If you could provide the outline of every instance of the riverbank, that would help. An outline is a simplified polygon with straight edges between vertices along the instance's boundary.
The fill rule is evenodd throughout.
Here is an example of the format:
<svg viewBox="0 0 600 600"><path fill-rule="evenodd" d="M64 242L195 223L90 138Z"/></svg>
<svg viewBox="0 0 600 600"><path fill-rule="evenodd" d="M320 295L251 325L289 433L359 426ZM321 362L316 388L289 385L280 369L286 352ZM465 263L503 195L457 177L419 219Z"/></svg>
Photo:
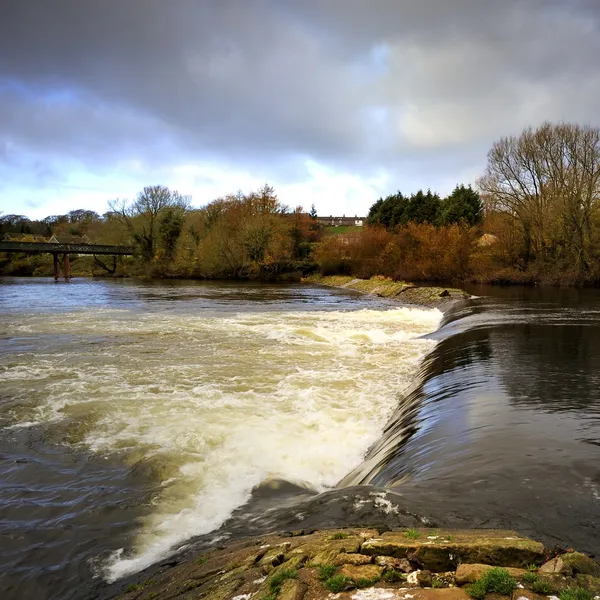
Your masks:
<svg viewBox="0 0 600 600"><path fill-rule="evenodd" d="M385 298L393 298L404 303L430 307L445 308L458 300L463 300L470 297L469 293L457 288L433 286L417 286L413 283L392 281L392 279L380 276L375 276L369 279L361 279L348 276L324 276L315 274L303 278L302 282L352 290Z"/></svg>
<svg viewBox="0 0 600 600"><path fill-rule="evenodd" d="M419 528L382 531L375 529L341 529L293 532L250 538L192 556L180 564L165 563L149 579L147 574L122 585L122 592L104 597L122 600L156 600L204 598L215 600L315 600L329 598L344 600L453 600L484 599L540 600L547 598L565 600L592 600L600 595L600 564L581 553L547 549L540 543L511 531L495 530L448 530Z"/></svg>

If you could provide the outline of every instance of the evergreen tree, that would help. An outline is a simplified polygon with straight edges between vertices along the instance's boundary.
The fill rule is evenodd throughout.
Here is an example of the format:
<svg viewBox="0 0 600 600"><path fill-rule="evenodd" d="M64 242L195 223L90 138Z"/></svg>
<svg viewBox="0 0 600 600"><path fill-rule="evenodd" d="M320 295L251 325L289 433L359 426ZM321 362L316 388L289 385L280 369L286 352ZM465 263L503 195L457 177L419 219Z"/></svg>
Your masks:
<svg viewBox="0 0 600 600"><path fill-rule="evenodd" d="M412 195L409 201L406 213L406 222L425 223L436 225L438 224L441 207L441 202L440 197L429 190L425 194L421 189L417 193Z"/></svg>
<svg viewBox="0 0 600 600"><path fill-rule="evenodd" d="M481 223L483 215L483 207L480 195L469 186L467 187L461 184L456 186L452 194L443 201L440 222L441 225L448 225L453 223L464 222L471 226Z"/></svg>

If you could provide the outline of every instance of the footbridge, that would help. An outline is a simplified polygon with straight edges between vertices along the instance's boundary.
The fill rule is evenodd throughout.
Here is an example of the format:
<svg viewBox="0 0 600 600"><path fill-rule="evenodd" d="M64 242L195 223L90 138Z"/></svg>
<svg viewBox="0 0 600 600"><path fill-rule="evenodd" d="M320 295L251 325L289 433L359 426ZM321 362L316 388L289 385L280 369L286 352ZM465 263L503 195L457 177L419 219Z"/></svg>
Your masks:
<svg viewBox="0 0 600 600"><path fill-rule="evenodd" d="M71 276L70 263L70 254L85 255L110 255L114 256L133 255L135 252L134 246L96 244L90 243L64 243L42 242L12 241L0 241L0 252L9 253L21 253L34 254L49 253L53 255L54 261L54 277L57 281L60 275L59 262L59 255L62 255L63 273L65 280L69 280Z"/></svg>

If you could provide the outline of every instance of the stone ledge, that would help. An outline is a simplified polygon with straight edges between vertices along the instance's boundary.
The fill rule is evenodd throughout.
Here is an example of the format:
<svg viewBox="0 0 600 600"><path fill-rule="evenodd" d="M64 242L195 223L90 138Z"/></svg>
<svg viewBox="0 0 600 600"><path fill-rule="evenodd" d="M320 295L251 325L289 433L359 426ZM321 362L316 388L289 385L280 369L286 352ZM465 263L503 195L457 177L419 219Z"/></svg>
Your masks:
<svg viewBox="0 0 600 600"><path fill-rule="evenodd" d="M471 585L493 567L507 567L517 586L511 600L546 600L547 596L534 593L531 579L549 583L556 593L569 587L584 587L595 595L600 592L600 579L582 572L596 572L600 565L585 555L573 553L560 555L560 562L546 553L542 545L511 531L491 530L452 530L410 529L380 533L366 528L314 532L289 536L270 535L238 541L222 549L211 551L170 567L158 567L125 582L118 600L190 600L197 597L215 600L450 600L466 600L470 597L463 585ZM516 567L542 564L544 558L552 558L534 573ZM510 599L496 594L488 594L486 600ZM471 556L479 559L469 564L460 561Z"/></svg>

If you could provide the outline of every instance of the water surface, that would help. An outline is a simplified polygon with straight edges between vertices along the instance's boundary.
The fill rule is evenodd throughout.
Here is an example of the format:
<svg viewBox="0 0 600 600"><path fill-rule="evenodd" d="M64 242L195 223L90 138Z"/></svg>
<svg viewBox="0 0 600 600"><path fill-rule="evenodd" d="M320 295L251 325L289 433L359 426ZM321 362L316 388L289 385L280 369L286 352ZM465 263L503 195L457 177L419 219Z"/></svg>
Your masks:
<svg viewBox="0 0 600 600"><path fill-rule="evenodd" d="M0 574L4 597L84 598L102 594L102 581L126 577L180 548L189 552L224 539L268 531L355 524L402 525L413 519L437 526L510 527L550 544L561 543L599 554L600 462L600 295L597 291L477 287L469 290L476 296L444 316L436 310L402 307L347 291L306 286L74 280L70 285L45 280L0 279L0 454L4 476L0 484Z"/></svg>

